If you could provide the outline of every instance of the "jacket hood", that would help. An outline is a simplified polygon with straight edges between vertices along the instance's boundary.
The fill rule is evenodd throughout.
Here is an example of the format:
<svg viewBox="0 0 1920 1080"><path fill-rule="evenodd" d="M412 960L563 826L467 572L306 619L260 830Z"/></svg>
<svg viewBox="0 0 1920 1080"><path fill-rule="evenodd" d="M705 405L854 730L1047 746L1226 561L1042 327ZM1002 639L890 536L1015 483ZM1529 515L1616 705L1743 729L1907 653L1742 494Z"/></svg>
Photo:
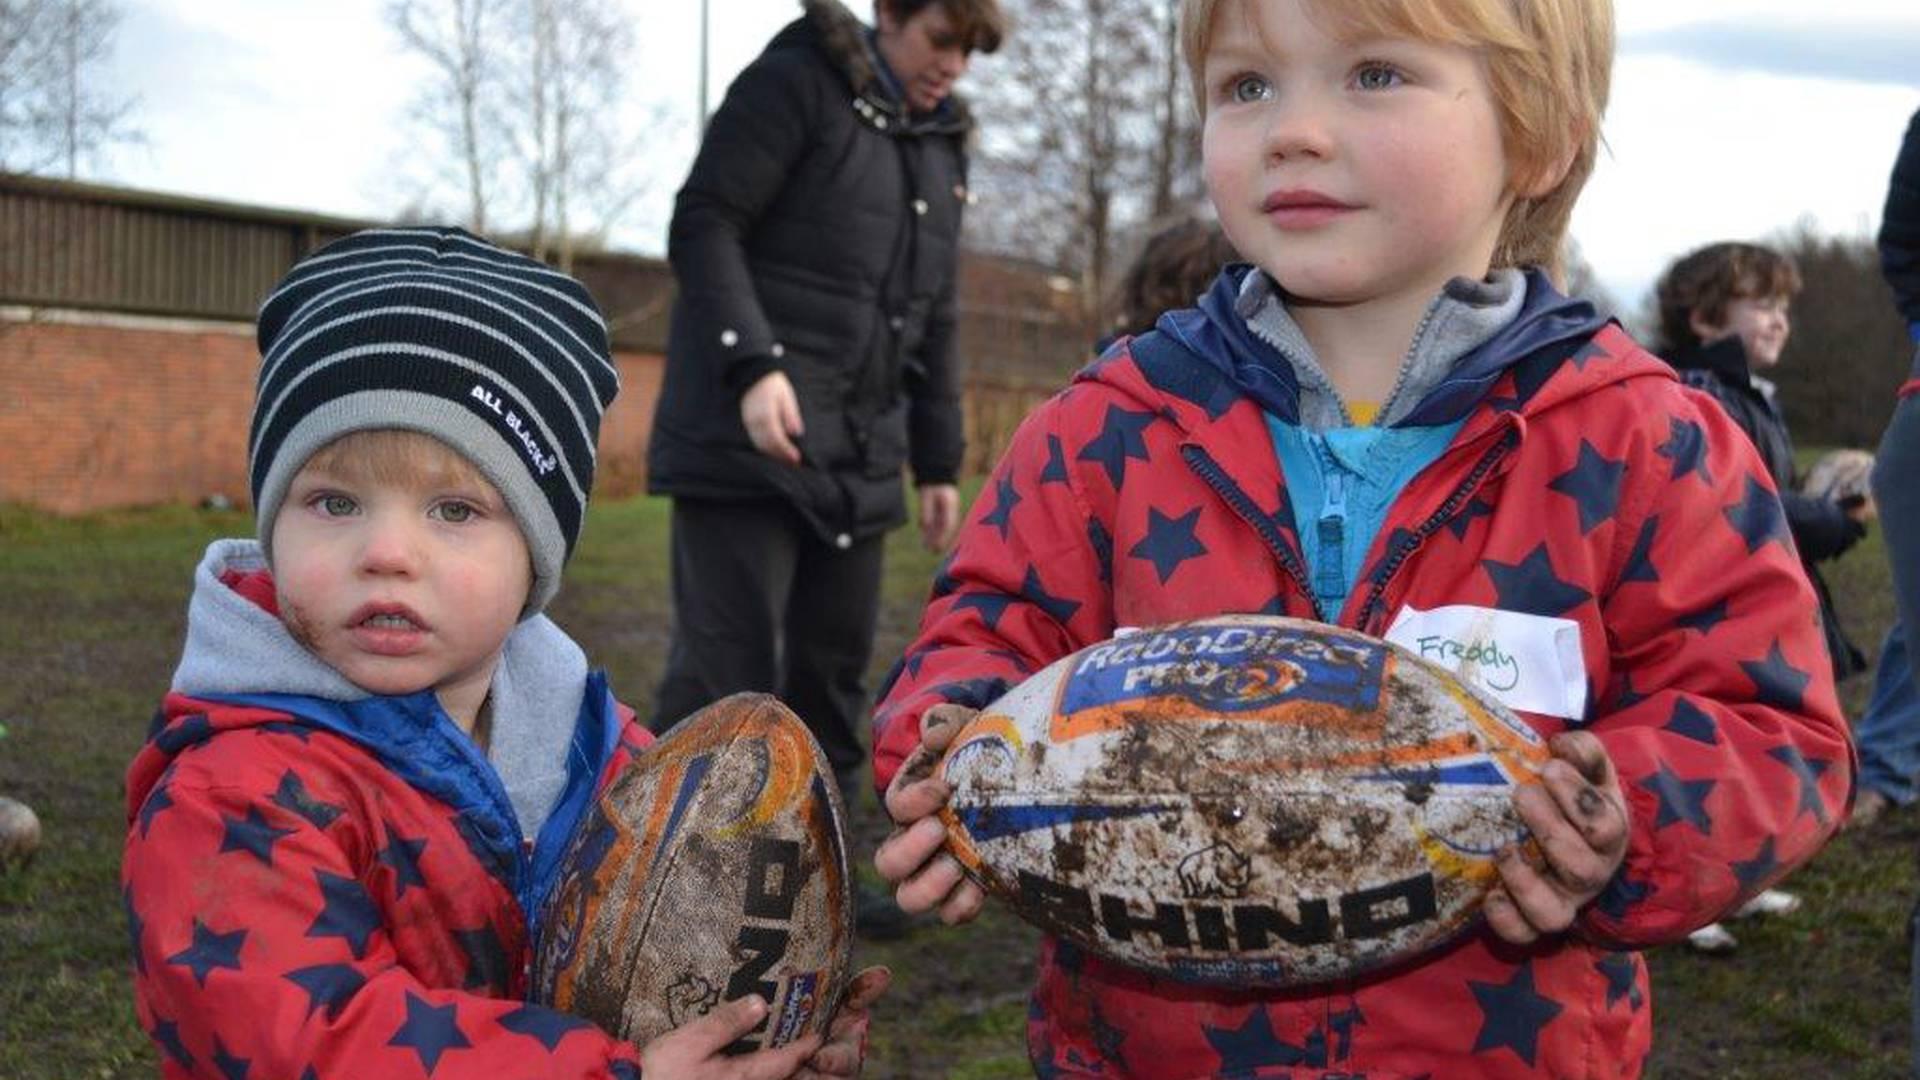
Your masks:
<svg viewBox="0 0 1920 1080"><path fill-rule="evenodd" d="M278 617L271 576L257 541L233 539L212 542L196 570L183 655L172 681L172 693L129 777L131 805L138 806L174 756L223 730L274 725L329 730L361 744L400 772L433 772L427 763L464 755L477 758L477 748L441 709L431 689L397 697L376 696L353 684L297 642ZM488 756L525 835L536 836L568 780L568 750L587 726L589 714L605 713L605 726L617 736L610 696L599 676L590 677L584 651L544 615L520 621L504 646L489 695L493 727ZM208 702L237 706L207 710Z"/></svg>
<svg viewBox="0 0 1920 1080"><path fill-rule="evenodd" d="M767 53L801 46L819 51L845 79L858 98L855 106L872 126L898 134L945 134L969 132L975 124L970 108L962 96L954 92L934 112L911 115L881 73L880 61L870 44L868 27L838 0L802 0L803 16L780 30L765 48Z"/></svg>
<svg viewBox="0 0 1920 1080"><path fill-rule="evenodd" d="M1162 410L1171 403L1177 418L1183 411L1177 403L1198 404L1209 420L1217 420L1239 396L1251 397L1262 409L1289 423L1300 423L1300 390L1291 364L1270 344L1253 333L1235 308L1247 275L1260 272L1248 264L1225 267L1195 307L1163 314L1153 331L1199 363L1156 349L1132 349L1137 364L1115 369L1111 350L1078 376L1115 385ZM1500 402L1506 411L1533 412L1634 374L1666 368L1641 352L1642 364L1585 364L1588 344L1609 324L1589 303L1563 296L1539 270L1530 268L1525 273L1526 296L1514 320L1465 355L1396 425L1415 426L1451 423L1469 415L1509 371L1514 373L1516 399ZM1119 373L1137 368L1138 376Z"/></svg>

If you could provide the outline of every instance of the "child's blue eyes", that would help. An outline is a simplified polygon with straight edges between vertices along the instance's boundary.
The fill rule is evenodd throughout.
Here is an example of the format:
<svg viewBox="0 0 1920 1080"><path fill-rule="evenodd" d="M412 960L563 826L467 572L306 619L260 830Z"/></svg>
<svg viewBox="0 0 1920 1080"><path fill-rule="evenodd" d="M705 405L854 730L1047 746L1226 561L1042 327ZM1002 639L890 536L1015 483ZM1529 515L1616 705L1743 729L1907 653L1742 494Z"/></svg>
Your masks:
<svg viewBox="0 0 1920 1080"><path fill-rule="evenodd" d="M1392 65L1370 61L1356 68L1351 77L1351 86L1364 91L1378 91L1392 89L1404 83L1404 75ZM1273 84L1265 77L1252 74L1242 74L1230 80L1226 87L1227 97L1234 103L1251 103L1271 100L1275 95Z"/></svg>
<svg viewBox="0 0 1920 1080"><path fill-rule="evenodd" d="M429 516L449 524L465 524L481 516L481 510L472 503L456 498L435 503L428 511ZM325 517L336 518L356 515L360 508L356 500L351 496L335 493L323 493L314 496L308 503Z"/></svg>
<svg viewBox="0 0 1920 1080"><path fill-rule="evenodd" d="M1354 74L1354 85L1363 90L1380 90L1389 89L1401 83L1401 74L1392 67L1382 64L1371 64L1360 67Z"/></svg>
<svg viewBox="0 0 1920 1080"><path fill-rule="evenodd" d="M1244 75L1237 78L1231 83L1229 92L1233 101L1242 103L1266 100L1272 96L1272 88L1264 78L1252 75Z"/></svg>

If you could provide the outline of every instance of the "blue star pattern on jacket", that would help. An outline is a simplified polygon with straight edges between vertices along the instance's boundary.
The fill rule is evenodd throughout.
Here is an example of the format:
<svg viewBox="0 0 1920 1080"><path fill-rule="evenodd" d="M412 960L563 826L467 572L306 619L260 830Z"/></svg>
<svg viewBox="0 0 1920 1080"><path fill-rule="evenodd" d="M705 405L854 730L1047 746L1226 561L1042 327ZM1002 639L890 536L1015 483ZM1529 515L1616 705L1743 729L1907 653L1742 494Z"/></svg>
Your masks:
<svg viewBox="0 0 1920 1080"><path fill-rule="evenodd" d="M1204 1036L1221 1059L1216 1073L1223 1076L1252 1075L1263 1066L1279 1064L1305 1064L1301 1061L1282 1061L1279 1055L1283 1046L1272 1026L1266 1007L1255 1005L1250 1008L1246 1020L1237 1028L1203 1026ZM1295 1051L1299 1048L1286 1047Z"/></svg>
<svg viewBox="0 0 1920 1080"><path fill-rule="evenodd" d="M279 829L271 826L258 806L248 807L245 819L221 815L225 830L219 852L245 851L264 864L272 866L272 846L284 837L297 831L293 828Z"/></svg>
<svg viewBox="0 0 1920 1080"><path fill-rule="evenodd" d="M1022 587L1022 597L1040 608L1048 615L1063 625L1070 621L1081 605L1078 601L1050 594L1045 589L1036 566L1028 565Z"/></svg>
<svg viewBox="0 0 1920 1080"><path fill-rule="evenodd" d="M1637 983L1637 970L1632 955L1624 952L1615 952L1602 957L1595 965L1595 969L1607 979L1606 1004L1611 1010L1622 998L1628 1001L1630 1009L1637 1010L1643 1005L1643 997Z"/></svg>
<svg viewBox="0 0 1920 1080"><path fill-rule="evenodd" d="M1658 531L1659 515L1648 516L1643 525L1621 575L1620 582L1657 583L1660 577L1651 559L1651 550Z"/></svg>
<svg viewBox="0 0 1920 1080"><path fill-rule="evenodd" d="M1048 451L1047 460L1038 477L1040 484L1068 484L1070 480L1061 439L1056 435L1047 435L1046 440Z"/></svg>
<svg viewBox="0 0 1920 1080"><path fill-rule="evenodd" d="M1746 478L1743 496L1740 501L1724 508L1723 513L1729 523L1741 536L1750 555L1770 542L1776 542L1791 550L1789 533L1784 511L1777 497L1763 486L1756 477L1750 475Z"/></svg>
<svg viewBox="0 0 1920 1080"><path fill-rule="evenodd" d="M1590 592L1558 577L1555 573L1547 546L1543 541L1518 563L1505 563L1492 559L1482 559L1481 564L1495 585L1498 606L1503 609L1547 616L1559 616L1592 598Z"/></svg>
<svg viewBox="0 0 1920 1080"><path fill-rule="evenodd" d="M1087 522L1087 539L1097 561L1099 582L1110 585L1112 581L1113 545L1112 537L1105 526L1095 518L1089 518Z"/></svg>
<svg viewBox="0 0 1920 1080"><path fill-rule="evenodd" d="M1099 435L1085 445L1075 460L1096 462L1102 466L1115 489L1123 486L1128 460L1150 461L1142 432L1157 418L1154 412L1126 410L1117 405L1109 405L1102 430Z"/></svg>
<svg viewBox="0 0 1920 1080"><path fill-rule="evenodd" d="M272 800L273 804L297 814L319 829L324 830L345 811L341 807L323 802L310 795L300 777L291 769L287 769Z"/></svg>
<svg viewBox="0 0 1920 1080"><path fill-rule="evenodd" d="M939 599L953 593L957 587L957 583L952 574L953 563L957 550L949 550L940 560L935 571L929 599Z"/></svg>
<svg viewBox="0 0 1920 1080"><path fill-rule="evenodd" d="M1647 699L1649 695L1642 693L1634 687L1630 674L1621 674L1616 679L1611 698L1611 710L1622 711Z"/></svg>
<svg viewBox="0 0 1920 1080"><path fill-rule="evenodd" d="M472 990L484 989L504 991L509 981L509 962L504 946L494 926L489 922L470 930L455 930L455 937L467 961L467 970L462 988Z"/></svg>
<svg viewBox="0 0 1920 1080"><path fill-rule="evenodd" d="M1657 796L1659 805L1654 828L1659 829L1684 821L1703 834L1711 833L1711 818L1705 808L1705 800L1718 782L1711 779L1692 781L1682 780L1663 760L1654 774L1643 779L1638 786Z"/></svg>
<svg viewBox="0 0 1920 1080"><path fill-rule="evenodd" d="M1676 625L1686 629L1696 630L1703 635L1707 634L1727 618L1729 613L1727 600L1723 598L1693 613L1676 619Z"/></svg>
<svg viewBox="0 0 1920 1080"><path fill-rule="evenodd" d="M215 1052L212 1059L225 1080L246 1080L250 1069L251 1059L241 1059L231 1054L220 1039L216 1035L215 1044Z"/></svg>
<svg viewBox="0 0 1920 1080"><path fill-rule="evenodd" d="M218 934L196 917L192 926L192 946L167 958L169 964L185 967L193 974L198 984L204 987L211 972L216 969L241 970L239 954L247 934L245 928L224 934Z"/></svg>
<svg viewBox="0 0 1920 1080"><path fill-rule="evenodd" d="M145 975L147 971L145 954L142 945L142 939L144 924L137 912L131 887L123 886L123 906L128 923L130 943L136 971L141 975Z"/></svg>
<svg viewBox="0 0 1920 1080"><path fill-rule="evenodd" d="M366 983L366 977L349 964L324 964L294 970L283 976L307 993L309 997L307 1016L311 1016L324 1006L329 1023L337 1017L340 1011Z"/></svg>
<svg viewBox="0 0 1920 1080"><path fill-rule="evenodd" d="M537 1039L550 1052L557 1048L561 1040L571 1032L592 1027L588 1021L548 1008L529 1004L500 1018L500 1025L508 1030Z"/></svg>
<svg viewBox="0 0 1920 1080"><path fill-rule="evenodd" d="M315 874L325 906L305 934L309 937L341 937L348 945L355 959L364 958L371 936L381 929L380 911L366 890L357 880L316 869Z"/></svg>
<svg viewBox="0 0 1920 1080"><path fill-rule="evenodd" d="M1564 1006L1536 992L1532 963L1528 961L1520 966L1511 979L1504 983L1492 983L1469 980L1468 985L1483 1014L1483 1022L1472 1049L1476 1053L1507 1048L1530 1065L1534 1064L1541 1030L1563 1011Z"/></svg>
<svg viewBox="0 0 1920 1080"><path fill-rule="evenodd" d="M1669 439L1657 448L1656 453L1672 463L1671 481L1676 482L1690 474L1696 475L1704 485L1711 487L1714 483L1707 464L1707 443L1703 427L1697 423L1674 416L1669 418Z"/></svg>
<svg viewBox="0 0 1920 1080"><path fill-rule="evenodd" d="M1149 508L1147 534L1128 551L1130 557L1151 561L1161 584L1165 585L1181 564L1190 559L1206 555L1208 549L1197 539L1196 532L1201 509L1197 506L1178 518L1169 517L1155 508Z"/></svg>
<svg viewBox="0 0 1920 1080"><path fill-rule="evenodd" d="M976 709L982 709L1004 695L1011 686L1006 679L998 677L980 677L972 679L939 684L932 691L944 700Z"/></svg>
<svg viewBox="0 0 1920 1080"><path fill-rule="evenodd" d="M178 1022L171 1020L158 1020L150 1035L171 1058L189 1071L194 1068L196 1060L186 1047L179 1032Z"/></svg>
<svg viewBox="0 0 1920 1080"><path fill-rule="evenodd" d="M174 804L167 787L163 785L155 788L143 804L138 815L138 827L143 840L148 836L153 821L166 810L171 808Z"/></svg>
<svg viewBox="0 0 1920 1080"><path fill-rule="evenodd" d="M1012 513L1021 500L1011 475L1003 473L997 482L995 508L981 518L982 522L997 528L1003 541L1007 538L1008 532L1012 522Z"/></svg>
<svg viewBox="0 0 1920 1080"><path fill-rule="evenodd" d="M448 1050L467 1048L472 1045L457 1025L457 1005L436 1006L408 991L406 995L407 1019L390 1040L387 1045L414 1049L428 1075L432 1074L441 1056Z"/></svg>
<svg viewBox="0 0 1920 1080"><path fill-rule="evenodd" d="M964 610L971 609L977 611L981 620L989 630L996 629L1000 618L1015 598L1003 593L985 592L976 592L962 595L956 599L953 606L955 610Z"/></svg>
<svg viewBox="0 0 1920 1080"><path fill-rule="evenodd" d="M1692 740L1708 745L1717 745L1719 741L1716 724L1712 717L1685 698L1680 698L1675 703L1673 711L1664 729Z"/></svg>
<svg viewBox="0 0 1920 1080"><path fill-rule="evenodd" d="M1819 791L1819 779L1831 766L1831 761L1805 758L1797 748L1791 745L1785 745L1768 750L1768 756L1780 762L1790 770L1799 782L1798 801L1795 814L1811 813L1820 824L1826 824L1827 816Z"/></svg>
<svg viewBox="0 0 1920 1080"><path fill-rule="evenodd" d="M1575 465L1552 480L1548 485L1550 489L1573 499L1576 504L1583 535L1610 519L1617 509L1622 481L1626 468L1625 460L1616 461L1605 458L1589 442L1582 440Z"/></svg>
<svg viewBox="0 0 1920 1080"><path fill-rule="evenodd" d="M1631 907L1640 903L1653 894L1654 888L1651 883L1631 877L1623 866L1595 900L1595 907L1605 915L1614 919L1625 919Z"/></svg>
<svg viewBox="0 0 1920 1080"><path fill-rule="evenodd" d="M1474 520L1481 517L1491 517L1494 512L1494 505L1477 496L1468 502L1466 506L1447 521L1446 526L1451 532L1456 540L1464 540Z"/></svg>
<svg viewBox="0 0 1920 1080"><path fill-rule="evenodd" d="M1811 673L1792 666L1786 659L1779 642L1774 640L1765 659L1757 661L1741 661L1739 665L1753 682L1758 700L1778 707L1797 710L1803 706L1804 691L1811 679Z"/></svg>
<svg viewBox="0 0 1920 1080"><path fill-rule="evenodd" d="M1781 868L1775 853L1775 838L1766 837L1753 858L1749 860L1737 861L1733 864L1733 871L1744 895L1757 892Z"/></svg>
<svg viewBox="0 0 1920 1080"><path fill-rule="evenodd" d="M203 714L196 714L181 718L155 736L153 741L162 750L175 754L196 743L203 741L212 734L213 728L209 717Z"/></svg>
<svg viewBox="0 0 1920 1080"><path fill-rule="evenodd" d="M419 867L419 858L427 843L424 838L411 840L402 837L389 822L386 827L389 844L378 852L377 861L394 872L395 898L404 897L410 887L424 887L426 883Z"/></svg>

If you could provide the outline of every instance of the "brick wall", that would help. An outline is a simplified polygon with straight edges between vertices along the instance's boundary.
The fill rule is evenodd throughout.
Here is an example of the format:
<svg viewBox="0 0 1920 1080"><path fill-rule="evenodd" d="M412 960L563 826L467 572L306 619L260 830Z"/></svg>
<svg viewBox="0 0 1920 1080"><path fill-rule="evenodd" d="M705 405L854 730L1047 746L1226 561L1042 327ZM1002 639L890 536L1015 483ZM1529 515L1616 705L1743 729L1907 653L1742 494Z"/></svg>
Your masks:
<svg viewBox="0 0 1920 1080"><path fill-rule="evenodd" d="M197 503L216 493L242 503L247 497L246 442L258 358L250 324L0 308L0 496L0 501L69 514L119 507L168 503ZM602 424L596 494L619 497L643 488L645 443L663 366L658 354L616 352L623 390Z"/></svg>

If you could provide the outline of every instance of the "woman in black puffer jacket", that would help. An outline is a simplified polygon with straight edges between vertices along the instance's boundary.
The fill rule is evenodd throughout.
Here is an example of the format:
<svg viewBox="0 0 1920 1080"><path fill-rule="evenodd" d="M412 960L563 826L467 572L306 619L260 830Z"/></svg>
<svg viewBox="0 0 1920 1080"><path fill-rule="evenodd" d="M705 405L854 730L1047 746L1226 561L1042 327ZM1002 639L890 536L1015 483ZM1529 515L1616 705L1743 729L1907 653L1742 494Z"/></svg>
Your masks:
<svg viewBox="0 0 1920 1080"><path fill-rule="evenodd" d="M710 124L675 207L668 245L679 288L649 452L649 488L674 498L672 549L676 631L653 725L660 730L727 692L758 690L780 694L813 728L850 796L865 755L856 736L877 609L884 533L907 520L902 467L911 467L926 544L944 548L958 522L962 428L955 366L955 284L972 114L951 91L974 51L993 52L1004 30L996 0L878 0L873 31L835 0L804 0L803 10L736 79Z"/></svg>

